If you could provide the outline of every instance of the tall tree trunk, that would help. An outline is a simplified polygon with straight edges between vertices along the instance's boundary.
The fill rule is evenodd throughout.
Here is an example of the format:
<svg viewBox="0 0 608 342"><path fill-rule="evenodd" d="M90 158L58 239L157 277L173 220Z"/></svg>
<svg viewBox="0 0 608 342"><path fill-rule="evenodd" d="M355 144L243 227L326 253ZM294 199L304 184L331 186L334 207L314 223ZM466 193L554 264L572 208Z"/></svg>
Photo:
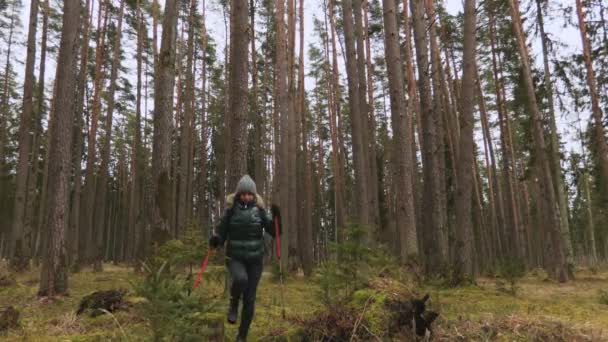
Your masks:
<svg viewBox="0 0 608 342"><path fill-rule="evenodd" d="M113 55L110 78L110 84L107 96L107 107L105 127L105 137L101 154L101 159L99 171L99 180L97 184L97 195L95 201L95 247L96 251L94 263L94 268L97 272L102 270L103 252L103 235L104 231L109 229L107 218L106 202L107 194L109 173L110 151L111 145L113 116L115 101L116 80L119 72L121 57L121 47L122 29L125 0L121 0L117 27L115 37Z"/></svg>
<svg viewBox="0 0 608 342"><path fill-rule="evenodd" d="M308 117L305 104L306 96L305 92L304 65L304 0L299 0L299 53L298 82L298 112L300 113L301 127L302 152L303 174L302 189L304 200L300 209L301 227L298 231L303 233L299 236L303 271L306 276L311 276L313 272L314 255L313 254L313 227L312 214L313 196L312 173L312 160L308 142Z"/></svg>
<svg viewBox="0 0 608 342"><path fill-rule="evenodd" d="M289 201L289 196L288 187L289 177L287 164L288 162L288 145L286 141L287 137L288 123L288 103L287 82L286 35L284 18L285 8L284 0L276 0L276 12L275 17L276 25L275 48L275 96L276 100L275 109L275 130L276 180L274 191L276 195L272 197L278 199L283 207L283 211L290 211L287 205ZM289 236L292 232L292 227L287 226L283 233L282 239L281 254L283 257L281 261L283 267L286 267L286 263L285 258L288 254ZM283 216L289 217L287 213Z"/></svg>
<svg viewBox="0 0 608 342"><path fill-rule="evenodd" d="M541 0L536 0L537 10L537 16L542 45L544 70L544 83L547 90L547 96L549 115L549 119L551 133L550 138L550 145L551 155L550 160L559 207L560 213L560 224L562 237L564 244L564 250L570 276L573 277L574 273L574 256L571 238L568 216L568 206L564 181L560 160L559 135L558 136L554 105L554 94L548 55L548 44L547 37L544 26L544 17L541 4Z"/></svg>
<svg viewBox="0 0 608 342"><path fill-rule="evenodd" d="M231 139L228 148L230 157L226 160L227 164L227 175L228 179L227 183L228 189L234 189L241 176L246 173L247 143L247 132L246 128L247 116L248 84L248 40L250 35L249 30L251 29L248 24L248 1L231 0L230 13L230 47L229 98L229 112L231 116L230 123L230 135Z"/></svg>
<svg viewBox="0 0 608 342"><path fill-rule="evenodd" d="M553 268L554 272L549 272L556 275L557 280L564 282L568 281L568 268L565 257L562 238L559 223L559 209L554 206L557 201L554 189L552 175L548 159L546 153L546 147L542 125L542 119L537 102L531 72L531 68L529 62L529 56L526 45L518 6L514 0L509 0L516 40L524 75L524 80L530 105L530 113L532 117L533 125L533 132L535 147L535 152L542 175L540 182L540 194L543 199L543 204L544 222L548 230L553 247Z"/></svg>
<svg viewBox="0 0 608 342"><path fill-rule="evenodd" d="M86 256L83 254L87 247L87 241L83 238L88 228L80 225L81 219L81 212L80 207L81 203L82 181L82 156L84 141L83 129L84 123L84 115L85 91L87 79L88 57L90 40L89 36L94 4L94 0L87 0L85 6L84 11L85 15L82 22L83 28L83 41L80 53L80 62L76 100L74 128L73 138L74 142L74 149L72 158L74 178L73 183L73 198L72 202L69 229L70 245L68 245L70 261L70 265L77 269L80 263L80 258Z"/></svg>
<svg viewBox="0 0 608 342"><path fill-rule="evenodd" d="M207 109L207 100L206 96L207 88L207 69L206 58L202 58L202 78L201 101L201 125L199 155L199 172L201 179L199 186L199 202L200 222L202 226L208 226L209 216L209 210L206 197L207 181L207 121L206 117ZM202 29L202 53L204 57L206 55L207 47L206 11L205 0L203 0Z"/></svg>
<svg viewBox="0 0 608 342"><path fill-rule="evenodd" d="M141 11L141 5L140 0L137 0L136 6L137 26L137 76L136 113L133 137L131 163L131 179L129 195L128 229L125 242L131 247L128 251L127 260L138 262L134 258L139 256L135 254L141 238L140 234L141 220L140 216L141 212L140 202L142 185L143 157L143 150L141 144L141 111L142 89L142 67L144 34L142 24L143 14Z"/></svg>
<svg viewBox="0 0 608 342"><path fill-rule="evenodd" d="M50 209L48 215L48 243L44 255L40 279L40 287L38 292L40 296L52 296L64 294L68 291L68 270L65 240L65 232L69 210L69 174L71 158L71 142L74 102L78 39L78 35L80 16L80 3L76 0L64 0L62 35L59 50L56 75L57 89L55 100L55 108L56 114L52 122L50 141L49 185L50 185L48 201Z"/></svg>
<svg viewBox="0 0 608 342"><path fill-rule="evenodd" d="M257 184L258 192L266 194L266 173L264 161L264 138L265 133L264 128L264 116L259 107L258 100L259 95L257 58L255 30L255 0L250 0L250 7L251 19L250 23L251 31L251 58L252 80L252 97L251 111L254 128L253 164L253 178ZM268 68L265 64L264 69Z"/></svg>
<svg viewBox="0 0 608 342"><path fill-rule="evenodd" d="M287 0L287 39L288 43L287 50L288 106L286 140L287 150L287 173L292 181L287 182L289 194L297 193L297 181L292 178L298 176L297 158L298 152L298 124L299 116L297 112L295 61L295 4L296 0ZM294 271L301 267L301 252L299 249L300 242L298 238L298 233L300 229L300 222L298 222L298 203L290 199L283 206L290 206L286 216L287 220L287 225L293 229L294 234L289 234L288 265L289 269Z"/></svg>
<svg viewBox="0 0 608 342"><path fill-rule="evenodd" d="M586 75L588 88L591 99L592 110L594 122L595 137L595 142L600 163L600 168L603 181L601 192L604 203L608 202L608 149L603 124L603 114L599 102L598 88L593 67L593 63L591 53L591 45L587 33L587 29L585 21L585 14L581 0L576 0L576 5L579 27L583 48L583 54L587 73Z"/></svg>
<svg viewBox="0 0 608 342"><path fill-rule="evenodd" d="M338 138L339 132L338 122L337 121L340 115L340 105L341 101L337 53L335 39L334 6L334 0L330 0L329 6L332 53L331 73L330 74L329 51L329 40L326 49L327 86L329 90L328 99L330 122L330 131L332 143L332 160L335 194L335 237L336 243L338 240L338 233L339 229L345 226L347 220L345 187L343 154L341 152ZM327 13L325 13L326 17L326 31L328 31L327 24Z"/></svg>
<svg viewBox="0 0 608 342"><path fill-rule="evenodd" d="M48 32L49 11L50 9L48 0L44 0L43 5L43 23L41 37L41 53L39 69L37 100L37 108L35 112L33 136L32 141L31 174L28 183L28 197L25 215L26 220L25 223L32 232L32 236L30 250L32 254L35 250L35 241L38 234L36 228L38 227L36 220L41 221L41 217L36 217L36 203L40 203L41 198L36 196L38 189L38 178L41 172L41 163L39 162L40 152L40 138L42 134L42 117L45 105L45 83L46 59Z"/></svg>
<svg viewBox="0 0 608 342"><path fill-rule="evenodd" d="M501 227L502 237L506 249L511 251L510 257L523 258L524 254L517 228L518 222L516 218L518 208L515 201L514 184L514 175L515 163L513 159L512 149L510 149L512 137L509 132L508 125L509 121L508 112L505 104L504 87L503 82L504 78L500 75L498 70L499 62L497 58L496 33L495 19L493 14L489 14L490 37L493 74L495 86L498 117L500 129L502 160L506 188L505 193L506 204L501 210L499 201L499 212L503 219L503 223Z"/></svg>
<svg viewBox="0 0 608 342"><path fill-rule="evenodd" d="M583 130L581 126L580 113L577 113L578 119L578 135L581 146L581 148L583 159L583 173L582 175L585 194L587 223L586 229L587 245L587 252L590 258L590 265L596 265L598 260L595 233L595 223L592 206L590 185L589 178L589 167L586 156L587 155L584 140Z"/></svg>
<svg viewBox="0 0 608 342"><path fill-rule="evenodd" d="M177 227L178 237L183 235L186 227L190 222L191 214L188 209L192 199L188 196L190 180L190 170L193 166L190 163L190 155L189 151L192 144L191 137L191 131L193 130L192 123L195 108L194 103L194 72L193 68L194 50L194 37L195 33L194 20L197 5L196 0L191 0L190 5L190 11L188 19L188 31L186 76L185 107L181 132L179 160L180 160L179 173L178 205L177 210Z"/></svg>
<svg viewBox="0 0 608 342"><path fill-rule="evenodd" d="M352 0L342 0L343 14L343 24L346 49L346 65L349 99L349 106L352 135L352 145L355 174L355 192L354 201L355 203L354 222L366 227L371 223L369 205L365 200L370 198L367 180L368 173L366 160L369 156L365 138L367 125L363 125L365 118L366 109L366 104L362 105L360 101L365 99L365 93L363 98L360 97L359 84L359 70L357 64L357 57L355 45L355 32L353 20L353 11Z"/></svg>
<svg viewBox="0 0 608 342"><path fill-rule="evenodd" d="M152 238L154 243L160 244L169 238L172 226L170 222L171 210L171 182L170 178L172 117L173 109L173 92L175 80L176 38L178 6L177 0L166 0L165 5L165 10L163 22L161 46L158 58L158 64L155 68L156 77L155 82L154 115L153 151L152 160L152 188L154 194L150 220L152 224Z"/></svg>
<svg viewBox="0 0 608 342"><path fill-rule="evenodd" d="M16 173L16 185L12 232L13 250L11 257L11 263L13 267L19 270L23 270L28 267L29 260L31 256L30 246L32 237L30 231L26 231L24 223L25 219L24 215L27 202L28 186L28 179L30 168L30 158L32 143L31 137L32 123L32 118L34 113L33 102L34 75L36 47L36 34L38 18L38 9L39 5L38 0L32 0L30 3L30 13L27 46L23 99L23 105L20 118L19 131L19 151L17 168ZM4 76L8 78L8 73Z"/></svg>
<svg viewBox="0 0 608 342"><path fill-rule="evenodd" d="M98 118L101 107L101 89L103 82L103 77L102 67L104 56L104 51L107 21L110 10L108 1L107 0L99 4L97 30L95 68L94 89L91 118L90 118L87 149L87 158L83 197L82 201L84 206L82 212L81 220L80 224L83 231L84 246L81 250L85 253L80 259L83 263L88 263L92 262L95 255L94 242L94 219L96 187L95 168ZM102 14L105 7L105 18L102 25Z"/></svg>
<svg viewBox="0 0 608 342"><path fill-rule="evenodd" d="M462 93L461 103L460 134L458 161L456 168L456 173L458 177L456 196L456 242L455 247L458 252L453 263L453 283L458 284L464 280L473 276L473 249L472 238L473 234L472 223L471 199L472 185L472 171L474 160L474 139L473 135L475 94L476 52L476 23L475 0L465 0L464 9L464 39Z"/></svg>
<svg viewBox="0 0 608 342"><path fill-rule="evenodd" d="M504 208L501 182L498 177L493 139L490 130L490 126L483 93L482 88L481 80L477 71L476 73L477 85L476 87L483 134L488 184L488 199L490 207L490 230L492 238L492 245L490 249L491 262L495 262L497 256L502 255L503 251L501 236L501 232L503 228Z"/></svg>
<svg viewBox="0 0 608 342"><path fill-rule="evenodd" d="M411 173L414 171L412 149L408 147L412 145L411 134L412 116L407 111L405 104L404 87L402 71L402 63L399 45L399 36L395 0L383 0L386 63L390 90L391 112L391 120L393 128L393 160L395 181L396 187L395 191L401 195L396 203L396 221L399 232L399 241L401 262L405 264L412 259L418 259L417 232L413 187L412 182L413 178Z"/></svg>
<svg viewBox="0 0 608 342"><path fill-rule="evenodd" d="M363 143L367 156L364 161L366 165L366 174L364 177L367 183L368 195L368 203L365 209L369 211L370 223L369 231L373 233L379 224L378 183L378 167L376 157L376 125L372 103L368 103L367 98L368 94L367 85L368 74L371 74L371 69L367 69L367 62L365 51L365 35L363 31L362 6L362 0L353 0L353 6L355 29L355 35L357 46L357 66L358 70L359 94L361 105L361 115L363 134Z"/></svg>
<svg viewBox="0 0 608 342"><path fill-rule="evenodd" d="M448 237L455 235L452 217L448 218L448 214L453 215L453 208L448 208L448 196L453 197L454 190L457 186L458 180L455 169L456 159L458 155L458 148L456 142L460 132L459 123L455 117L450 121L455 111L450 110L448 102L448 95L446 94L445 79L441 64L441 59L436 26L436 22L437 18L432 1L426 0L424 6L427 16L426 21L429 26L429 37L430 49L433 97L432 98L432 112L436 115L435 126L437 139L436 144L437 163L436 168L438 187L442 190L435 194L439 207L440 219L448 245L448 261L454 257L454 245ZM446 144L447 146L447 153L451 162L451 175L452 185L448 187L447 180L449 175L446 165Z"/></svg>
<svg viewBox="0 0 608 342"><path fill-rule="evenodd" d="M428 39L424 16L425 0L412 0L411 5L416 53L419 77L418 82L418 88L420 92L420 115L423 134L422 140L423 176L424 183L423 198L424 226L428 228L423 231L423 243L427 272L436 274L442 273L448 259L448 247L446 233L442 218L445 214L442 211L440 199L445 190L441 188L439 162L439 158L444 158L438 154L439 146L443 140L436 127L441 118L441 113L434 113L431 104L431 96L428 51Z"/></svg>

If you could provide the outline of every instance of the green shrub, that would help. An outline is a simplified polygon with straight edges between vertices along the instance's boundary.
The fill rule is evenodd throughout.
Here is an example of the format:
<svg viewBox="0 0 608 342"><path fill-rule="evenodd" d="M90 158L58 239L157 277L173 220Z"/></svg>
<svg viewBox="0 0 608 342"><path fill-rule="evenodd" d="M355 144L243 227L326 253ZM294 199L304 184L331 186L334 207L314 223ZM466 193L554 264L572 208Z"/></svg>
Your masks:
<svg viewBox="0 0 608 342"><path fill-rule="evenodd" d="M207 242L200 230L196 225L191 225L186 230L183 237L178 240L170 240L166 242L157 250L152 264L156 269L165 262L172 267L181 268L188 267L191 274L205 257L208 249Z"/></svg>
<svg viewBox="0 0 608 342"><path fill-rule="evenodd" d="M506 292L512 295L516 295L517 289L517 284L520 279L525 275L525 266L522 260L515 258L505 258L499 261L498 270L498 274L504 280L497 279L497 288L499 291ZM505 285L509 285L508 289Z"/></svg>
<svg viewBox="0 0 608 342"><path fill-rule="evenodd" d="M364 239L366 232L363 227L351 224L345 231L341 242L330 246L332 256L317 268L317 277L320 287L320 297L323 303L331 305L337 302L348 301L355 291L367 287L370 280L377 276L395 275L399 268L396 261L383 246L371 244Z"/></svg>
<svg viewBox="0 0 608 342"><path fill-rule="evenodd" d="M153 331L154 341L196 341L206 334L214 333L210 327L208 315L213 314L213 310L218 300L203 297L197 292L191 292L192 283L187 279L168 272L168 263L164 262L158 269L150 269L146 264L144 267L148 273L144 280L132 284L135 294L146 299L141 304L142 315L149 321Z"/></svg>

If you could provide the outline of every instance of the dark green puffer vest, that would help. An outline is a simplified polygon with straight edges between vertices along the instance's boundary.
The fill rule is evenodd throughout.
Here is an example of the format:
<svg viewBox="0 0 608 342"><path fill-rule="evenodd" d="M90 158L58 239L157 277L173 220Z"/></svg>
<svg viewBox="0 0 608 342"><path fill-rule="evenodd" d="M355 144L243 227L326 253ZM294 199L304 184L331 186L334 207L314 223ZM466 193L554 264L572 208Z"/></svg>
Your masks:
<svg viewBox="0 0 608 342"><path fill-rule="evenodd" d="M225 212L217 228L217 232L223 241L227 241L226 254L229 258L245 259L262 258L264 253L264 248L263 237L264 229L270 233L272 226L272 219L268 215L266 211L255 202L244 205L235 201Z"/></svg>

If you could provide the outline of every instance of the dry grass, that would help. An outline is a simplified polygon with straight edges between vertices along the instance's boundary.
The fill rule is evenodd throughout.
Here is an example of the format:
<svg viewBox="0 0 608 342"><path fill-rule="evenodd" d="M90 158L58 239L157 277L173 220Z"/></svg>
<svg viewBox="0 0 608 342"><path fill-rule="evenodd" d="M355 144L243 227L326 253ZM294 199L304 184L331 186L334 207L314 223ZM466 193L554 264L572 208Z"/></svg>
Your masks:
<svg viewBox="0 0 608 342"><path fill-rule="evenodd" d="M441 315L435 327L437 340L495 341L608 341L608 306L600 303L600 290L608 291L608 272L594 272L584 270L577 272L577 280L566 284L559 284L545 280L546 276L541 272L534 272L521 280L517 297L497 291L495 279L486 278L478 279L476 285L454 289L431 286L415 289L389 279L373 281L372 287L390 297L405 296L413 292L431 294L430 309L438 311ZM149 324L138 315L138 298L129 298L134 305L126 311L117 311L114 318L105 315L95 318L73 314L81 298L94 291L116 288L130 288L129 282L137 279L132 270L122 266L106 265L102 275L87 269L70 277L70 295L50 301L38 299L36 295L38 283L38 269L19 275L15 286L0 289L0 302L3 306L12 305L21 311L21 328L10 332L6 338L10 341L123 341L124 336L117 324L123 328L130 341L150 340ZM265 273L259 286L256 313L250 336L251 341L263 340L294 330L293 319L283 320L281 315L280 286L269 273ZM284 297L287 318L308 317L323 306L317 298L318 288L312 281L295 276L286 280ZM223 296L222 266L211 266L198 291L204 291L218 297ZM236 335L236 326L226 326L226 332L229 342ZM222 314L226 308L227 298L217 310Z"/></svg>

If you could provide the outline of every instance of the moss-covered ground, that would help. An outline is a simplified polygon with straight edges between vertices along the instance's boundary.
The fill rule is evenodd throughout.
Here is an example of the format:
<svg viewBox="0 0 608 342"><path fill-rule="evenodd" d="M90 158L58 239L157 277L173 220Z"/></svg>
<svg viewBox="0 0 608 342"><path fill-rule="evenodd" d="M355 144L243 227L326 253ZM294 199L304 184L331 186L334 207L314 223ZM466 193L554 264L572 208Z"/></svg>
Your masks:
<svg viewBox="0 0 608 342"><path fill-rule="evenodd" d="M601 291L608 291L608 272L593 272L582 270L577 272L575 281L565 284L558 284L547 280L541 272L532 272L518 282L516 296L498 289L496 279L484 278L478 279L474 285L457 288L448 288L437 285L425 285L415 290L418 294L429 293L431 297L429 308L441 313L435 329L438 340L536 340L582 340L599 341L608 340L608 304L602 304ZM40 300L36 295L39 277L37 269L17 276L15 286L0 289L0 308L11 305L21 311L21 327L4 335L0 335L0 340L15 341L142 341L151 339L151 329L138 308L141 298L130 296L131 307L126 310L93 318L86 315L75 316L80 299L93 291L120 288L130 289L132 281L137 281L139 276L125 266L105 265L104 272L96 273L86 269L70 277L70 295L51 300ZM310 317L323 306L319 299L319 290L315 282L301 277L293 276L286 280L283 294L287 319L282 319L281 287L270 272L265 272L259 287L255 319L251 330L250 341L258 341L270 336L285 334L294 329L294 318ZM221 299L224 283L211 275L223 273L223 267L211 267L198 291L204 291ZM226 326L227 341L231 341L236 333L236 326ZM371 303L368 316L381 315L382 308L376 307ZM364 292L353 300L360 305L365 302L368 295ZM381 297L392 290L380 288L377 294ZM216 310L221 313L225 311L227 299Z"/></svg>

